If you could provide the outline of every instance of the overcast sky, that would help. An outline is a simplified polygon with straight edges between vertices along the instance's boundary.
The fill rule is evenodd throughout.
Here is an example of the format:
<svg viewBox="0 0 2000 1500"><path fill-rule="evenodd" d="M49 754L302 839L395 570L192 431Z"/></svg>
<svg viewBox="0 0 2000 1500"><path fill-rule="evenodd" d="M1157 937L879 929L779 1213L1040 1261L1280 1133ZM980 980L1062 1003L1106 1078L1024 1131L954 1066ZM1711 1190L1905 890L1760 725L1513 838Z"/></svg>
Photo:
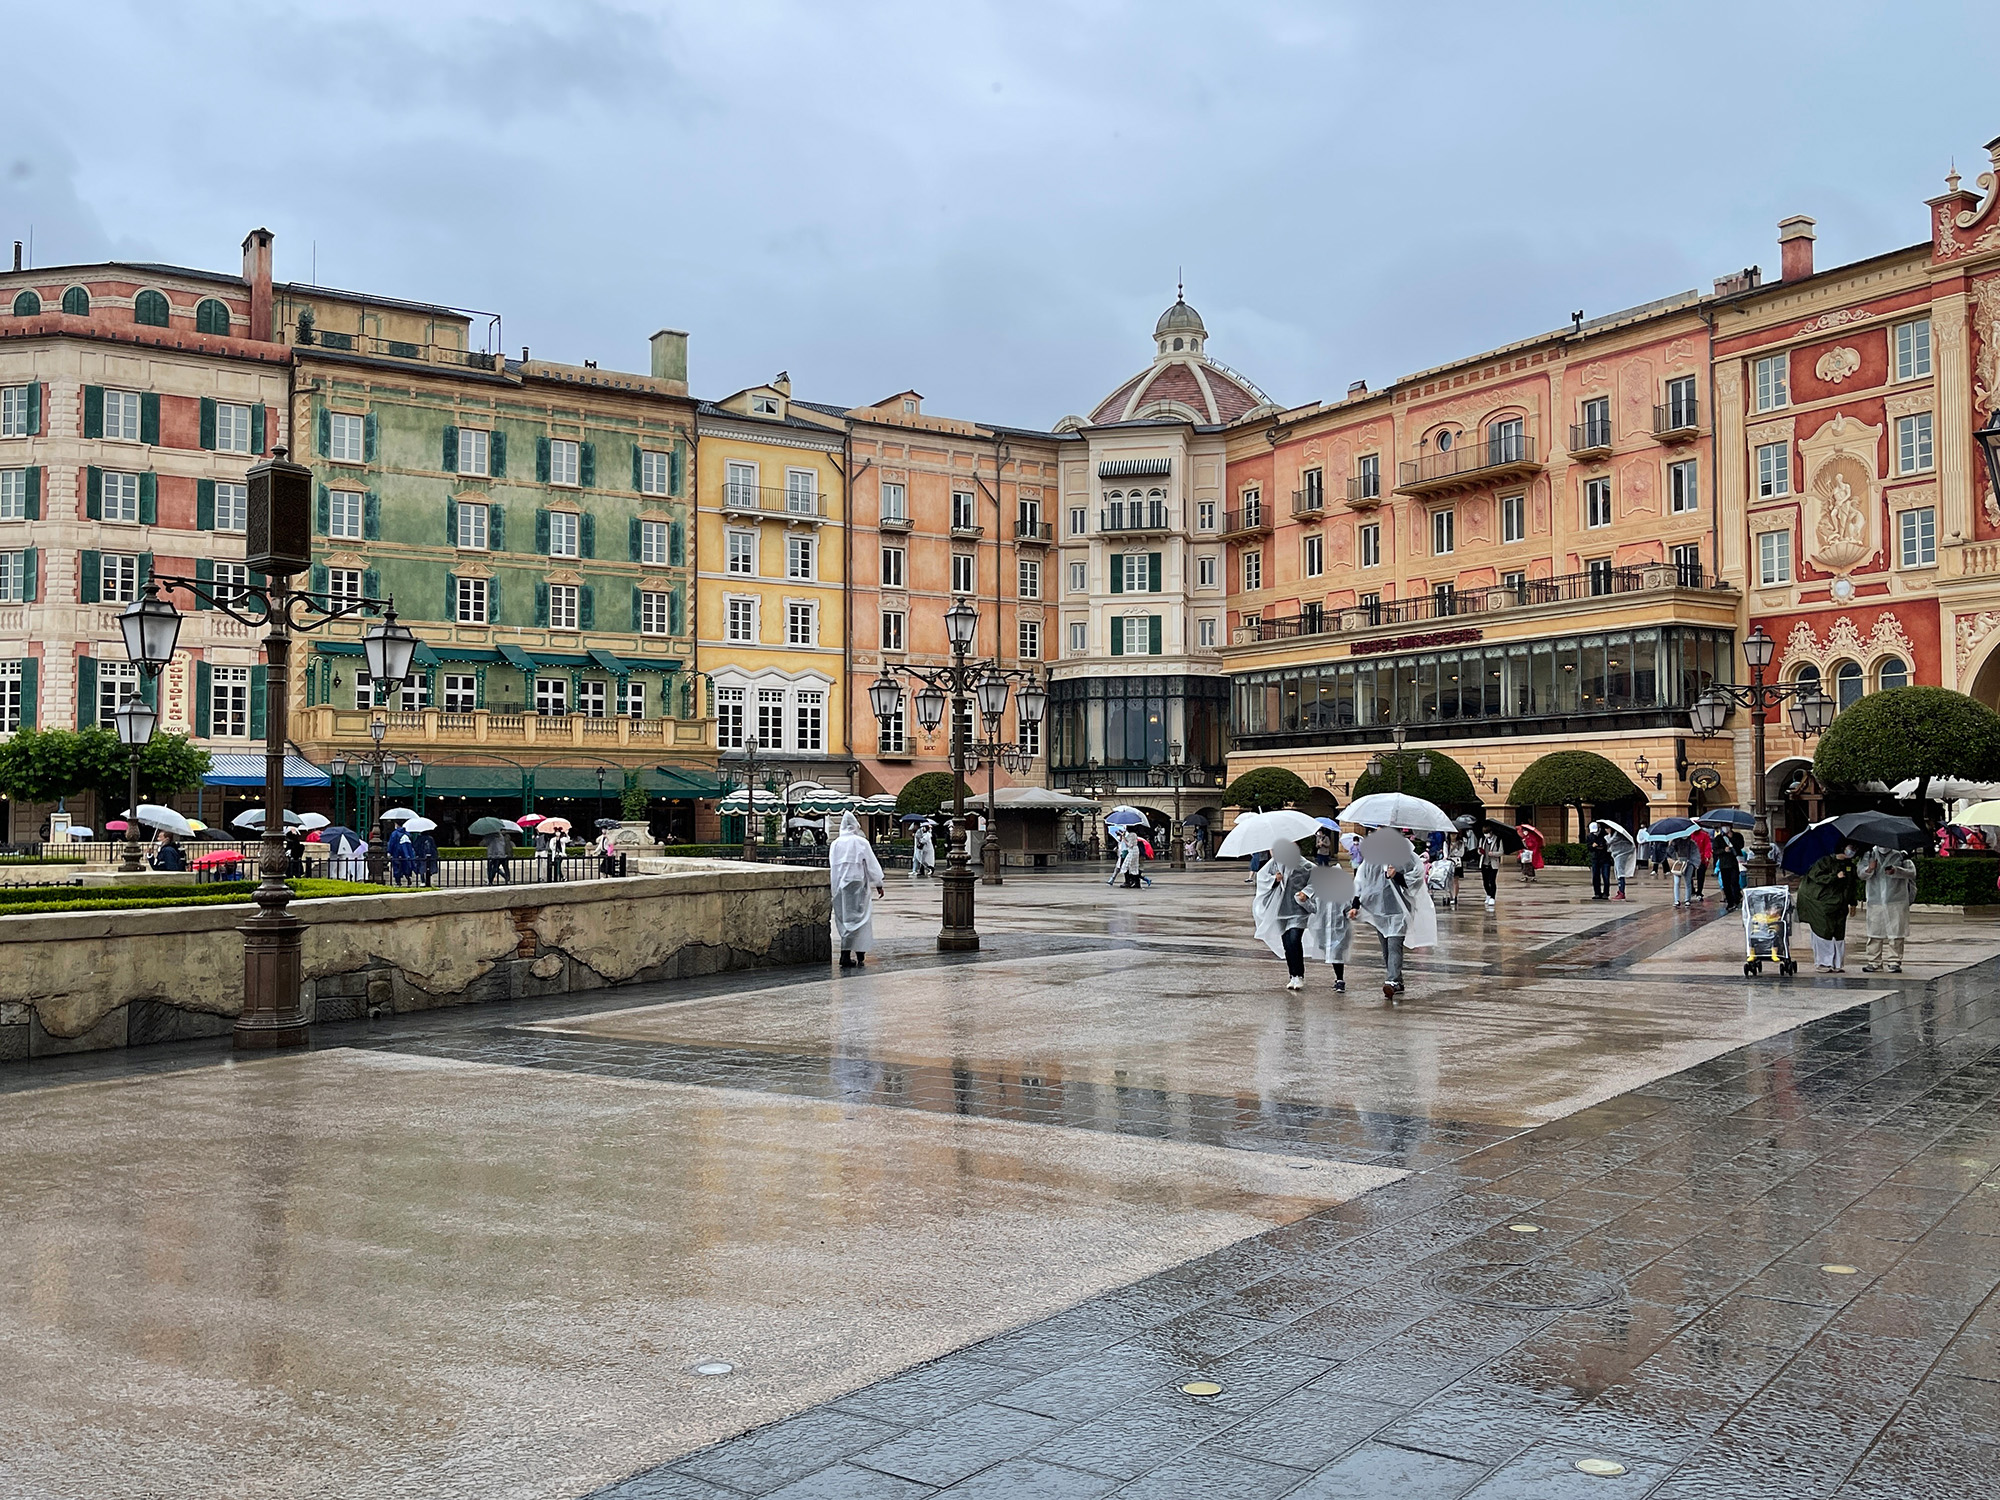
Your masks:
<svg viewBox="0 0 2000 1500"><path fill-rule="evenodd" d="M1287 404L1329 396L1556 326L1684 290L1754 261L1775 270L1778 218L1816 215L1822 267L1917 241L1951 160L1972 180L2000 120L1988 4L1688 1L1676 4L1144 3L669 3L665 0L172 0L0 0L13 61L0 178L0 223L45 265L120 256L234 270L247 229L274 229L280 278L321 283L501 312L508 350L640 370L656 327L688 329L695 391L717 397L789 369L798 396L859 405L914 385L935 412L1034 426L1087 409L1151 356L1150 332L1182 269L1220 357Z"/></svg>

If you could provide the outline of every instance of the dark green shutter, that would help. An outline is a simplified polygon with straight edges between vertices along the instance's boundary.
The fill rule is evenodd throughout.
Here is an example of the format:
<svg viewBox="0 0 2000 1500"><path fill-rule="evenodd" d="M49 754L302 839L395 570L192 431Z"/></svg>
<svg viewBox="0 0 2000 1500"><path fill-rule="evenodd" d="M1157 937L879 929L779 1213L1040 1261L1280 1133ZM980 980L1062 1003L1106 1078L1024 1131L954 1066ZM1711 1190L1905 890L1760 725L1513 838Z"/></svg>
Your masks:
<svg viewBox="0 0 2000 1500"><path fill-rule="evenodd" d="M595 516L587 512L580 517L579 526L579 554L582 559L594 559L596 555L595 550Z"/></svg>
<svg viewBox="0 0 2000 1500"><path fill-rule="evenodd" d="M314 594L324 596L327 592L329 581L329 574L326 565L316 563L311 565L309 575L309 591Z"/></svg>
<svg viewBox="0 0 2000 1500"><path fill-rule="evenodd" d="M1162 554L1158 552L1148 553L1148 592L1159 593L1162 589Z"/></svg>
<svg viewBox="0 0 2000 1500"><path fill-rule="evenodd" d="M212 584L214 580L214 560L204 557L196 559L196 578L198 582ZM207 610L214 607L198 593L195 597L195 609L200 610Z"/></svg>
<svg viewBox="0 0 2000 1500"><path fill-rule="evenodd" d="M318 456L323 458L330 455L330 426L331 412L322 405L316 412L316 442Z"/></svg>
<svg viewBox="0 0 2000 1500"><path fill-rule="evenodd" d="M84 550L79 555L79 577L80 603L100 603L101 555L96 551Z"/></svg>
<svg viewBox="0 0 2000 1500"><path fill-rule="evenodd" d="M23 602L36 602L38 598L38 548L28 547L22 553L22 571L23 575L22 592Z"/></svg>
<svg viewBox="0 0 2000 1500"><path fill-rule="evenodd" d="M36 382L29 385L27 389L27 433L31 436L41 435L42 383Z"/></svg>
<svg viewBox="0 0 2000 1500"><path fill-rule="evenodd" d="M251 407L251 451L259 455L265 453L267 408L259 401Z"/></svg>
<svg viewBox="0 0 2000 1500"><path fill-rule="evenodd" d="M381 599L381 580L379 571L374 569L364 569L362 576L362 590L364 597Z"/></svg>
<svg viewBox="0 0 2000 1500"><path fill-rule="evenodd" d="M206 738L210 735L211 701L211 666L204 660L196 663L196 675L194 721L194 735L198 738Z"/></svg>
<svg viewBox="0 0 2000 1500"><path fill-rule="evenodd" d="M199 429L199 446L205 450L213 450L216 445L217 413L217 402L211 397L201 397L200 402Z"/></svg>
<svg viewBox="0 0 2000 1500"><path fill-rule="evenodd" d="M682 490L682 455L678 443L669 454L669 489L672 494L679 495Z"/></svg>
<svg viewBox="0 0 2000 1500"><path fill-rule="evenodd" d="M154 554L150 552L145 552L138 555L138 587L142 591L152 578L154 567Z"/></svg>
<svg viewBox="0 0 2000 1500"><path fill-rule="evenodd" d="M549 482L551 470L550 457L550 441L546 436L537 438L536 445L536 481L542 483Z"/></svg>
<svg viewBox="0 0 2000 1500"><path fill-rule="evenodd" d="M678 520L669 523L669 550L668 565L677 567L685 565L685 544L684 523Z"/></svg>
<svg viewBox="0 0 2000 1500"><path fill-rule="evenodd" d="M545 509L538 508L535 513L535 551L542 556L548 556L550 540L550 531L549 512Z"/></svg>
<svg viewBox="0 0 2000 1500"><path fill-rule="evenodd" d="M1124 651L1124 621L1122 617L1113 616L1110 621L1111 654L1115 656L1122 655Z"/></svg>
<svg viewBox="0 0 2000 1500"><path fill-rule="evenodd" d="M631 591L631 620L630 629L636 633L641 631L643 627L642 589L635 585Z"/></svg>
<svg viewBox="0 0 2000 1500"><path fill-rule="evenodd" d="M261 664L251 667L250 702L250 738L260 741L266 733L267 710L268 666Z"/></svg>
<svg viewBox="0 0 2000 1500"><path fill-rule="evenodd" d="M579 486L586 488L594 487L596 482L595 459L595 444L587 441L579 443Z"/></svg>
<svg viewBox="0 0 2000 1500"><path fill-rule="evenodd" d="M78 659L77 666L78 695L77 702L77 726L80 730L97 727L97 664L94 658L85 656Z"/></svg>
<svg viewBox="0 0 2000 1500"><path fill-rule="evenodd" d="M100 387L87 385L82 388L83 404L83 437L87 439L102 439L103 433L104 390Z"/></svg>
<svg viewBox="0 0 2000 1500"><path fill-rule="evenodd" d="M364 461L372 463L376 460L378 440L378 421L376 415L371 412L364 417Z"/></svg>
<svg viewBox="0 0 2000 1500"><path fill-rule="evenodd" d="M1156 615L1148 617L1148 651L1150 655L1157 656L1162 654L1162 617Z"/></svg>
<svg viewBox="0 0 2000 1500"><path fill-rule="evenodd" d="M24 728L32 728L37 726L38 692L38 675L39 659L29 656L21 661L21 690L20 725Z"/></svg>
<svg viewBox="0 0 2000 1500"><path fill-rule="evenodd" d="M158 445L160 437L160 398L157 393L147 392L140 395L141 411L140 440L143 444Z"/></svg>
<svg viewBox="0 0 2000 1500"><path fill-rule="evenodd" d="M643 451L640 445L635 441L632 448L632 490L637 491L642 491L643 477L642 471L643 461Z"/></svg>
<svg viewBox="0 0 2000 1500"><path fill-rule="evenodd" d="M446 531L445 546L456 548L459 541L459 508L456 500L447 497L445 509Z"/></svg>
<svg viewBox="0 0 2000 1500"><path fill-rule="evenodd" d="M497 552L505 550L504 510L500 504L490 504L488 508L488 550Z"/></svg>
<svg viewBox="0 0 2000 1500"><path fill-rule="evenodd" d="M208 479L199 479L197 483L197 530L212 531L215 526L215 481Z"/></svg>
<svg viewBox="0 0 2000 1500"><path fill-rule="evenodd" d="M1123 577L1124 573L1123 558L1116 553L1109 556L1109 574L1110 592L1116 594L1123 593Z"/></svg>
<svg viewBox="0 0 2000 1500"><path fill-rule="evenodd" d="M442 467L446 473L456 473L459 459L459 429L454 425L446 425L443 430L442 445Z"/></svg>
<svg viewBox="0 0 2000 1500"><path fill-rule="evenodd" d="M499 624L502 620L500 600L498 589L499 580L497 575L488 580L488 620L490 624Z"/></svg>
<svg viewBox="0 0 2000 1500"><path fill-rule="evenodd" d="M448 623L457 620L457 579L455 575L445 573L445 597L444 612L441 618Z"/></svg>
<svg viewBox="0 0 2000 1500"><path fill-rule="evenodd" d="M579 615L579 629L590 630L595 627L594 610L594 585L583 585L580 590Z"/></svg>
<svg viewBox="0 0 2000 1500"><path fill-rule="evenodd" d="M380 503L377 494L371 490L364 493L364 540L378 540L380 536Z"/></svg>
<svg viewBox="0 0 2000 1500"><path fill-rule="evenodd" d="M669 614L668 625L669 633L677 636L683 633L685 628L685 621L683 595L680 587L676 585L669 593Z"/></svg>
<svg viewBox="0 0 2000 1500"><path fill-rule="evenodd" d="M86 485L86 515L89 520L101 520L102 497L102 470L94 466L87 468Z"/></svg>
<svg viewBox="0 0 2000 1500"><path fill-rule="evenodd" d="M32 521L41 519L42 468L38 466L26 468L25 475L25 518Z"/></svg>
<svg viewBox="0 0 2000 1500"><path fill-rule="evenodd" d="M628 538L629 560L636 562L642 559L642 541L643 523L635 517L628 522Z"/></svg>
<svg viewBox="0 0 2000 1500"><path fill-rule="evenodd" d="M548 586L545 581L537 580L535 587L535 609L534 624L539 627L547 627L549 620L548 597Z"/></svg>
<svg viewBox="0 0 2000 1500"><path fill-rule="evenodd" d="M325 535L330 532L330 499L328 487L322 484L317 487L315 513L315 529L318 534Z"/></svg>
<svg viewBox="0 0 2000 1500"><path fill-rule="evenodd" d="M157 475L151 471L145 471L139 477L139 515L140 523L146 525L157 525Z"/></svg>
<svg viewBox="0 0 2000 1500"><path fill-rule="evenodd" d="M506 470L506 454L505 431L495 428L491 433L489 444L489 470L492 477L504 477Z"/></svg>
<svg viewBox="0 0 2000 1500"><path fill-rule="evenodd" d="M157 709L158 687L158 680L154 675L142 673L139 680L139 696L147 706Z"/></svg>

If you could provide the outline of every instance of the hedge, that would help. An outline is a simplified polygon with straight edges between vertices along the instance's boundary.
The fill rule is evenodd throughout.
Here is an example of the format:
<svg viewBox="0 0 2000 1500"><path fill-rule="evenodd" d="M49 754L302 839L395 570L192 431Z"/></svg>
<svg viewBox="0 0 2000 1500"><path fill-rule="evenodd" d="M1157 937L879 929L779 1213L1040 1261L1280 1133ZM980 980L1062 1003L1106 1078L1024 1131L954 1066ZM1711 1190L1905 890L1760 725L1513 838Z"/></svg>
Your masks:
<svg viewBox="0 0 2000 1500"><path fill-rule="evenodd" d="M1507 805L1518 807L1589 804L1600 809L1622 804L1640 795L1639 789L1615 763L1593 751L1563 750L1544 755L1525 768L1507 794Z"/></svg>
<svg viewBox="0 0 2000 1500"><path fill-rule="evenodd" d="M1542 852L1545 865L1561 867L1586 867L1589 863L1589 852L1587 846L1579 843L1545 843Z"/></svg>
<svg viewBox="0 0 2000 1500"><path fill-rule="evenodd" d="M1303 803L1311 791L1310 785L1288 768L1277 766L1262 766L1245 772L1228 785L1223 794L1224 804L1254 811L1263 811Z"/></svg>
<svg viewBox="0 0 2000 1500"><path fill-rule="evenodd" d="M21 891L17 900L9 893L0 892L0 915L54 914L83 911L171 908L217 904L248 904L256 888L257 882L236 881L189 887L156 888L118 895L119 887L60 887ZM360 882L308 879L287 882L300 900L342 896L395 893L396 888Z"/></svg>
<svg viewBox="0 0 2000 1500"><path fill-rule="evenodd" d="M2000 857L1958 854L1947 858L1920 856L1916 858L1918 878L1914 900L1921 903L1948 905L2000 905L2000 890L1995 887L2000 878Z"/></svg>

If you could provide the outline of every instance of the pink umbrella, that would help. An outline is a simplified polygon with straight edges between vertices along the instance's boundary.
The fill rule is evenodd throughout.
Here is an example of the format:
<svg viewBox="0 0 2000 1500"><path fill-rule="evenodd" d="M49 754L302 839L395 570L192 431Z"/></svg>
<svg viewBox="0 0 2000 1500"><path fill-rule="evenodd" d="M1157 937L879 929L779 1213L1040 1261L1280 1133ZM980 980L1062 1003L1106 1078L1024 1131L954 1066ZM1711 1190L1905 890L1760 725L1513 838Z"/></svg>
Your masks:
<svg viewBox="0 0 2000 1500"><path fill-rule="evenodd" d="M226 851L217 851L197 857L192 863L192 867L198 869L211 868L242 863L241 857L235 853Z"/></svg>
<svg viewBox="0 0 2000 1500"><path fill-rule="evenodd" d="M545 816L535 813L526 813L514 821L523 828L531 828L545 821Z"/></svg>
<svg viewBox="0 0 2000 1500"><path fill-rule="evenodd" d="M127 821L122 820L110 820L104 825L107 830L113 830L124 831L128 826Z"/></svg>

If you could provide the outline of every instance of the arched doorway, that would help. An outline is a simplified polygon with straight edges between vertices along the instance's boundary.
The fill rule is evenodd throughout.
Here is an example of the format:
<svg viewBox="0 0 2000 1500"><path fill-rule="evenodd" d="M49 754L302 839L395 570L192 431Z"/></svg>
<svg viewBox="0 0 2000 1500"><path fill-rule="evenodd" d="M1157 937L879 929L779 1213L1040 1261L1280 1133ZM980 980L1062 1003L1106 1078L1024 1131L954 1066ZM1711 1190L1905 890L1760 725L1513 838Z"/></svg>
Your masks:
<svg viewBox="0 0 2000 1500"><path fill-rule="evenodd" d="M1813 814L1820 810L1818 784L1811 779L1812 761L1801 757L1788 757L1767 769L1765 780L1765 802L1770 815L1771 835L1774 841L1783 841L1803 830L1813 819Z"/></svg>

